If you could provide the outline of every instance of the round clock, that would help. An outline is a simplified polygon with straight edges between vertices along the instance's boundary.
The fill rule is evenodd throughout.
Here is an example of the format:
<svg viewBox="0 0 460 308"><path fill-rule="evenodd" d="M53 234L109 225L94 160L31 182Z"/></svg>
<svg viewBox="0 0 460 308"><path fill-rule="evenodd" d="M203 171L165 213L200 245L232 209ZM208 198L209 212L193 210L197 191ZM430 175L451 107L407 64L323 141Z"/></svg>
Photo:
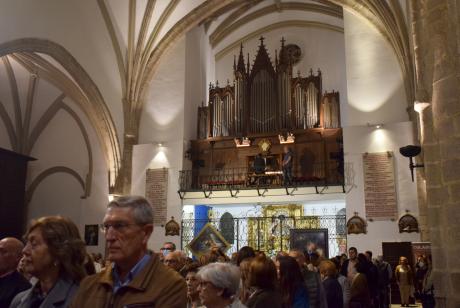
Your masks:
<svg viewBox="0 0 460 308"><path fill-rule="evenodd" d="M289 44L284 47L286 56L290 62L291 64L295 64L299 62L301 58L302 54L301 49L298 45L294 44Z"/></svg>

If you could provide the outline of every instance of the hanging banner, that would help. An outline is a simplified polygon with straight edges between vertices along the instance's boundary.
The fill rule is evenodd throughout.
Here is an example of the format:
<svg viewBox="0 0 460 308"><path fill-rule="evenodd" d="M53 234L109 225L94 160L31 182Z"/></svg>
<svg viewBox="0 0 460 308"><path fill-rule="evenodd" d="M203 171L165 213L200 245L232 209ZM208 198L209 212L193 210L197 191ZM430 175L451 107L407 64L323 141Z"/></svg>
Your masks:
<svg viewBox="0 0 460 308"><path fill-rule="evenodd" d="M154 218L153 222L154 226L160 226L165 225L167 217L167 204L168 182L168 168L162 168L160 169L148 169L146 172L146 190L145 195L147 200L149 201L153 208Z"/></svg>
<svg viewBox="0 0 460 308"><path fill-rule="evenodd" d="M383 152L381 153L367 153L363 154L364 188L366 218L374 220L386 220L397 219L398 214L397 209L397 201L395 185L394 164L393 152Z"/></svg>

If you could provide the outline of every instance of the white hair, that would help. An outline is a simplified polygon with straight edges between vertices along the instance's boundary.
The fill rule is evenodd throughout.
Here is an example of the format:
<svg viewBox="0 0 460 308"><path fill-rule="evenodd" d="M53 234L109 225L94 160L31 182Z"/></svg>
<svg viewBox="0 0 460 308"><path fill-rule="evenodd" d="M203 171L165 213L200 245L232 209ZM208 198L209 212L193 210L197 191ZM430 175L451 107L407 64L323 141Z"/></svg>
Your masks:
<svg viewBox="0 0 460 308"><path fill-rule="evenodd" d="M153 224L153 209L148 200L141 196L135 196L127 195L125 196L121 196L115 199L109 203L107 207L108 209L113 208L133 208L133 216L136 223L140 225Z"/></svg>
<svg viewBox="0 0 460 308"><path fill-rule="evenodd" d="M201 268L198 272L197 276L202 280L211 282L215 287L224 289L223 297L230 298L236 295L239 290L240 278L240 271L238 267L234 265L229 263L224 263L218 262L216 263L211 263Z"/></svg>

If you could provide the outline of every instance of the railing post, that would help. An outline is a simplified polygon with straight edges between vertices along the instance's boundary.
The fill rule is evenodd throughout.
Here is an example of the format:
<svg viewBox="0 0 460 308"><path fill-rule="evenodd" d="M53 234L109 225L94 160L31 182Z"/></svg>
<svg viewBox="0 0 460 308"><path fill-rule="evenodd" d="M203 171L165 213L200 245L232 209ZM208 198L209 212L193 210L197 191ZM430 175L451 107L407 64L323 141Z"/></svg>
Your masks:
<svg viewBox="0 0 460 308"><path fill-rule="evenodd" d="M180 249L183 250L183 239L184 225L184 221L185 220L181 219L181 223L180 238Z"/></svg>
<svg viewBox="0 0 460 308"><path fill-rule="evenodd" d="M257 248L260 252L260 218L257 218Z"/></svg>
<svg viewBox="0 0 460 308"><path fill-rule="evenodd" d="M239 218L236 218L237 224L237 228L236 232L237 238L237 251L239 251L239 239L240 241L239 234Z"/></svg>
<svg viewBox="0 0 460 308"><path fill-rule="evenodd" d="M284 250L283 249L283 219L279 218L280 222L280 251Z"/></svg>

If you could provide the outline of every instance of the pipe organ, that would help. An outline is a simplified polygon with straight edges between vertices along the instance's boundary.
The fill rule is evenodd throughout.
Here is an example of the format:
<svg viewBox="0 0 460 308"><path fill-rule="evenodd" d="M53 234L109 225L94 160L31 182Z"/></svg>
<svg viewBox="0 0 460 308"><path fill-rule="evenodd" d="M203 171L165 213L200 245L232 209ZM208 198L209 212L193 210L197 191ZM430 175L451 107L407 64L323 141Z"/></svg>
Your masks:
<svg viewBox="0 0 460 308"><path fill-rule="evenodd" d="M292 76L293 67L282 38L279 56L275 53L275 65L272 64L262 38L258 51L251 69L248 53L246 64L243 54L243 45L241 45L239 56L234 62L234 78L233 85L219 86L218 82L214 85L210 84L208 106L201 106L198 113L198 137L201 139L230 136L248 136L252 135L279 132L291 132L313 128L340 128L340 105L338 92L322 93L322 75L320 70L315 75L311 69L308 77L302 77L299 72L297 77Z"/></svg>

